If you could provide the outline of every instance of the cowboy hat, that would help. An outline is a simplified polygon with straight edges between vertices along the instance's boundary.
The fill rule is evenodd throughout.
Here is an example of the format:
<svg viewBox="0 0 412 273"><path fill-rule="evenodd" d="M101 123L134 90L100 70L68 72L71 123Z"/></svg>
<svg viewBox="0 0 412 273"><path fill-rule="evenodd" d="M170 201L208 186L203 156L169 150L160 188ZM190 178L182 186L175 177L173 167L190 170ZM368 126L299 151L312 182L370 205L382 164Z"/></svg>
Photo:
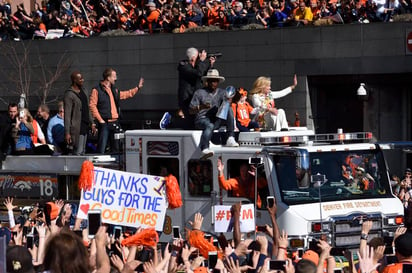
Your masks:
<svg viewBox="0 0 412 273"><path fill-rule="evenodd" d="M221 83L225 81L225 78L221 76L219 76L219 73L217 69L211 69L207 71L207 75L201 77L202 81L205 81L211 79L218 79L219 81L219 83Z"/></svg>

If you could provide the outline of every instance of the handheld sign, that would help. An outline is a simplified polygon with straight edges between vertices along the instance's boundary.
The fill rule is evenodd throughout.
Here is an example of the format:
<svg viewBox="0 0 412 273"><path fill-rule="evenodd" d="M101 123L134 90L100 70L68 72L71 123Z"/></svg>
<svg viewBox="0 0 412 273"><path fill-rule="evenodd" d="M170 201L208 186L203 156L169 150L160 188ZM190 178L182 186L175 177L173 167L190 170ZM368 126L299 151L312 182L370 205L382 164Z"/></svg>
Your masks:
<svg viewBox="0 0 412 273"><path fill-rule="evenodd" d="M232 206L218 205L214 207L214 218L215 222L214 229L215 232L232 232L233 226L233 219L230 210ZM240 232L250 232L255 230L255 226L254 205L252 204L246 204L241 206L240 217Z"/></svg>
<svg viewBox="0 0 412 273"><path fill-rule="evenodd" d="M107 223L115 225L147 228L152 227L161 232L163 226L167 205L165 190L165 180L163 177L132 173L102 168L94 167L94 184L90 190L83 190L81 193L81 198L77 218L86 219L89 210L101 210L101 219L103 223Z"/></svg>

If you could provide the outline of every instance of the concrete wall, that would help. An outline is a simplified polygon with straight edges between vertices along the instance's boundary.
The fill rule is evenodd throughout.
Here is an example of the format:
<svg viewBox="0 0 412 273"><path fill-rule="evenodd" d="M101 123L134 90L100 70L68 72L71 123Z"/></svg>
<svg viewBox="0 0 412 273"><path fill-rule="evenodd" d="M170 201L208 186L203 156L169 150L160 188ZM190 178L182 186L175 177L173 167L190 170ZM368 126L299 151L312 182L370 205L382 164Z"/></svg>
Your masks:
<svg viewBox="0 0 412 273"><path fill-rule="evenodd" d="M81 39L67 39L24 42L31 56L31 89L34 90L38 84L40 70L38 58L52 71L63 53L71 62L70 68L54 85L53 93L47 98L50 100L61 97L66 87L70 84L69 77L71 71L79 70L84 74L86 88L90 90L101 78L102 71L109 66L114 67L118 73L118 87L125 89L135 86L140 76L145 78L145 88L134 98L123 102L122 106L128 120L160 119L161 111L177 109L177 62L184 57L186 48L193 46L206 49L210 52L223 52L223 57L219 58L216 65L222 75L226 77L226 81L222 86L233 85L250 89L256 77L263 75L272 77L272 90L284 88L292 83L293 74L297 73L299 82L298 88L290 95L277 101L277 105L287 111L288 121L293 122L295 110L300 112L304 125L313 122L307 118L313 114L305 107L311 103L308 96L310 89L316 87L308 85L307 79L313 76L332 76L337 79L344 76L351 76L343 82L355 86L359 85L359 81L375 75L380 79L393 74L407 75L412 72L411 57L406 48L406 35L412 28L412 23L342 25L318 27L286 28L263 30L152 35ZM0 96L4 102L16 100L16 85L4 74L11 71L9 62L1 62L0 66L3 76L0 80ZM2 54L10 55L10 44L22 52L19 43L1 43L0 48ZM399 99L400 103L409 89L410 81L406 79L403 83L404 90ZM29 108L36 109L38 101L33 90ZM331 93L338 82L331 80L326 87ZM320 107L316 101L312 101L313 108ZM2 103L1 110L6 110L6 104ZM136 121L133 126L138 128L140 123ZM369 126L376 127L375 123L368 122ZM379 92L379 83L376 88Z"/></svg>

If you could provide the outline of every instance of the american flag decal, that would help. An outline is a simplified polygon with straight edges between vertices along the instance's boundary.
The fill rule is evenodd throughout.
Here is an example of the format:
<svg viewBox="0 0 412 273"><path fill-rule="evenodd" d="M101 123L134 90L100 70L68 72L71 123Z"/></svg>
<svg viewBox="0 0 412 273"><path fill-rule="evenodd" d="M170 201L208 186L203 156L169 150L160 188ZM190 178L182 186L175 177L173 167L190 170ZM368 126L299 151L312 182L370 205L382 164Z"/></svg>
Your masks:
<svg viewBox="0 0 412 273"><path fill-rule="evenodd" d="M179 149L179 147L178 142L157 141L156 141L150 141L147 143L147 147L148 155L171 155L173 156L178 155Z"/></svg>

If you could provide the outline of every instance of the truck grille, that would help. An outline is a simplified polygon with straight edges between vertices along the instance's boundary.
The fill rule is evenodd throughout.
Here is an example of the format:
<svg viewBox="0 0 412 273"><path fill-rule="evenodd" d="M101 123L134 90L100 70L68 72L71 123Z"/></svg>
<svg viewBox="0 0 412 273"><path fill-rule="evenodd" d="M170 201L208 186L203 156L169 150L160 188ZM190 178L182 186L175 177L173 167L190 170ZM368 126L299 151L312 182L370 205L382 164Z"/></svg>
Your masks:
<svg viewBox="0 0 412 273"><path fill-rule="evenodd" d="M382 232L382 216L378 214L368 215L368 216L361 214L353 214L343 217L333 217L331 222L333 231L332 234L332 244L336 247L350 247L355 245L359 246L361 231L362 223L367 220L371 220L373 222L371 230L369 234L369 239L383 235Z"/></svg>

